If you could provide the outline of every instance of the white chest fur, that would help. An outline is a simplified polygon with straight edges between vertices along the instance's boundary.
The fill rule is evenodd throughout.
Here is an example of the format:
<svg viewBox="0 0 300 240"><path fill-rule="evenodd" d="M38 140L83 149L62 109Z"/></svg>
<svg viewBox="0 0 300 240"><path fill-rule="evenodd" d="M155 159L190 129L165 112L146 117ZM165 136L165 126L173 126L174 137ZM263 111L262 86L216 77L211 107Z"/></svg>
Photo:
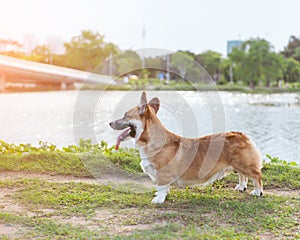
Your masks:
<svg viewBox="0 0 300 240"><path fill-rule="evenodd" d="M149 163L148 157L145 153L142 148L138 149L140 150L141 161L140 164L143 170L146 174L150 176L151 179L154 183L156 180L156 172L157 172L156 170L150 162Z"/></svg>

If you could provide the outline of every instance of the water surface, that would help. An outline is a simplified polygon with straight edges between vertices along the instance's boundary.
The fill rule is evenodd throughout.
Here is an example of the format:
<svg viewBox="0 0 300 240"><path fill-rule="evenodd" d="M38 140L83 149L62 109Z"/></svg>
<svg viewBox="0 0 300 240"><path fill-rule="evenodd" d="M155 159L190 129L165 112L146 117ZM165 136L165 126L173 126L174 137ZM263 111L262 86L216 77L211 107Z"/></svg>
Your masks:
<svg viewBox="0 0 300 240"><path fill-rule="evenodd" d="M158 115L162 122L173 132L189 137L195 137L221 131L242 131L249 135L257 145L263 155L268 153L286 160L300 162L300 114L299 99L297 94L251 94L224 92L198 92L186 91L180 92L163 91L159 92L148 92L149 101L152 97L158 96L161 101L161 108ZM70 144L75 144L80 137L93 139L95 141L105 140L112 146L118 133L109 128L108 123L113 120L123 116L124 111L138 104L141 92L108 91L104 93L100 91L88 91L82 92L74 91L56 92L20 93L0 94L0 139L14 143L30 143L37 144L39 140L48 141L61 147ZM127 141L123 146L133 146L132 141Z"/></svg>

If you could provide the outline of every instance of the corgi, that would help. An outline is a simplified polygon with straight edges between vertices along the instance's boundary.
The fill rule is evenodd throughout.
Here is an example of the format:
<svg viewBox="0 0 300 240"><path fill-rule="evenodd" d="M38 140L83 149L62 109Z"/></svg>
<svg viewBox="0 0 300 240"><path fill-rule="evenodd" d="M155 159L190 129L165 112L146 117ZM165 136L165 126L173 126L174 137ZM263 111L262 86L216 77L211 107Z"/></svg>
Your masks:
<svg viewBox="0 0 300 240"><path fill-rule="evenodd" d="M116 149L118 149L121 141L129 137L134 138L137 147L139 148L141 157L141 167L146 174L157 184L157 192L151 203L159 204L164 203L166 197L169 192L170 185L176 183L179 185L204 184L208 184L224 177L233 170L237 171L239 175L239 183L234 190L245 191L247 188L248 177L253 180L254 189L250 194L262 197L263 191L261 167L262 168L260 155L254 144L244 133L236 132L218 133L197 138L188 138L179 136L173 133L166 128L156 116L160 106L160 102L158 98L154 98L149 102L147 102L146 93L143 91L139 105L131 109L125 113L123 118L110 122L110 127L116 130L123 130L117 138Z"/></svg>

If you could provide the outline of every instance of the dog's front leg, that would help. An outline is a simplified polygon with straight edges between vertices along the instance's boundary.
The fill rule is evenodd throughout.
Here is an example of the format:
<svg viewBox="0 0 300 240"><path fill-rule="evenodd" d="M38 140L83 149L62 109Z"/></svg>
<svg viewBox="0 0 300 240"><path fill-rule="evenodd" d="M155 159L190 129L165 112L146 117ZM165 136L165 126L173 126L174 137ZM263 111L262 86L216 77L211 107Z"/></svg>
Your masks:
<svg viewBox="0 0 300 240"><path fill-rule="evenodd" d="M164 202L167 195L169 191L169 185L170 187L169 183L168 185L161 186L157 186L157 193L156 197L153 198L152 203L157 204L162 204Z"/></svg>

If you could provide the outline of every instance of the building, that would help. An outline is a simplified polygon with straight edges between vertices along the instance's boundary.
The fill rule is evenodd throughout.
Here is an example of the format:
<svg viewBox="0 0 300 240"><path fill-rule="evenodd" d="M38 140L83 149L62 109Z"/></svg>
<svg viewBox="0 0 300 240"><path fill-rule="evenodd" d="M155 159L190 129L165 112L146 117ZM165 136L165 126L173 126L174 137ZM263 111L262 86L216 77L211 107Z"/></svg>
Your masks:
<svg viewBox="0 0 300 240"><path fill-rule="evenodd" d="M239 40L231 40L227 41L227 56L232 52L233 48L238 47L240 47L242 45L243 41Z"/></svg>

